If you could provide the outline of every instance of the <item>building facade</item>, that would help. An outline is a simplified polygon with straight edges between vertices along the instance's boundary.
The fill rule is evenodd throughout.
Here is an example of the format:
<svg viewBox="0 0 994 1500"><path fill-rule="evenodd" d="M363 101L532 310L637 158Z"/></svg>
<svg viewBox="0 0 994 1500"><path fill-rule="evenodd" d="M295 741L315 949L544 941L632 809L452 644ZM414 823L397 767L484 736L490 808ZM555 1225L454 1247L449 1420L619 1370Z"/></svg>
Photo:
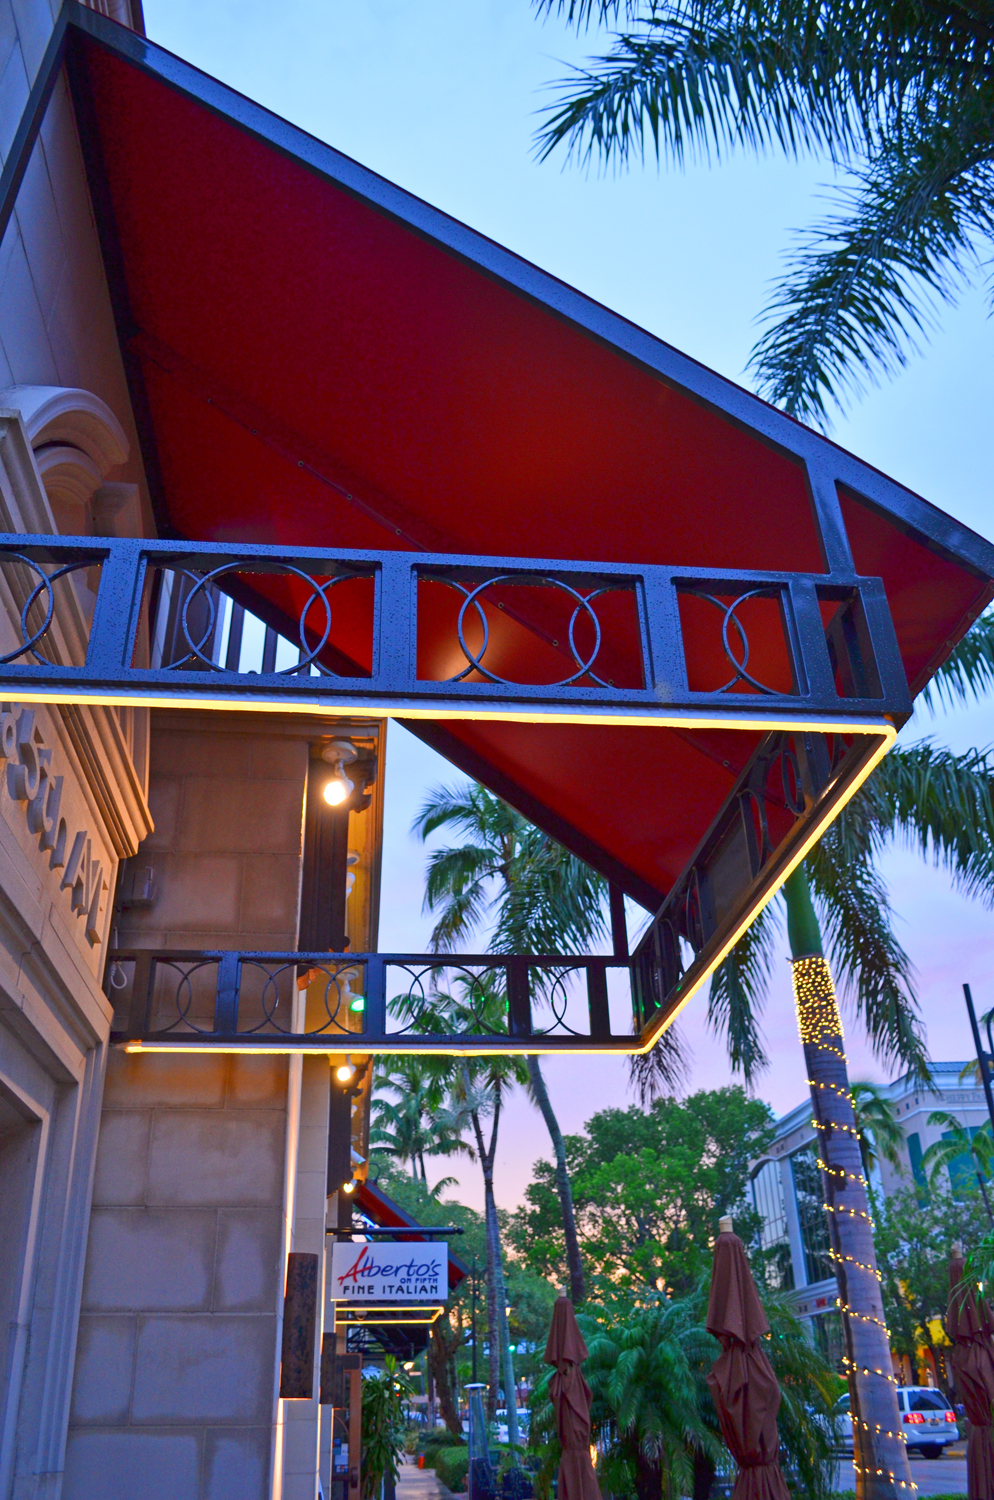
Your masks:
<svg viewBox="0 0 994 1500"><path fill-rule="evenodd" d="M754 1165L751 1178L752 1201L762 1220L761 1241L770 1256L768 1276L777 1289L792 1292L797 1315L809 1321L817 1344L835 1365L841 1362L842 1346L836 1302L838 1294L832 1265L817 1150L809 1103L803 1103L780 1119L768 1155ZM884 1159L873 1166L871 1186L879 1199L912 1186L927 1189L922 1160L925 1150L948 1133L929 1123L929 1116L938 1110L954 1116L967 1130L974 1132L989 1119L982 1088L966 1062L933 1062L934 1089L928 1091L909 1075L900 1076L883 1090L902 1130L899 1168ZM961 1170L970 1175L970 1164L964 1161ZM951 1166L954 1179L958 1178L957 1162Z"/></svg>
<svg viewBox="0 0 994 1500"><path fill-rule="evenodd" d="M326 1243L351 1232L353 1195L364 1179L374 1053L614 1052L649 1048L893 742L922 686L994 594L994 549L922 500L666 345L158 49L144 37L139 0L0 0L0 1500L314 1500L332 1485L333 1404L347 1339L325 1280ZM611 883L612 953L571 958L581 1002L569 1010L530 991L534 955L469 956L458 973L464 1018L450 1034L430 1011L447 958L377 953L385 720L392 715L598 870ZM823 1265L784 1195L783 1273L816 1290ZM655 915L633 955L624 924L625 896ZM769 1198L801 1136L756 1176ZM484 982L507 998L495 1023L479 1004ZM358 1500L355 1452L338 1499Z"/></svg>

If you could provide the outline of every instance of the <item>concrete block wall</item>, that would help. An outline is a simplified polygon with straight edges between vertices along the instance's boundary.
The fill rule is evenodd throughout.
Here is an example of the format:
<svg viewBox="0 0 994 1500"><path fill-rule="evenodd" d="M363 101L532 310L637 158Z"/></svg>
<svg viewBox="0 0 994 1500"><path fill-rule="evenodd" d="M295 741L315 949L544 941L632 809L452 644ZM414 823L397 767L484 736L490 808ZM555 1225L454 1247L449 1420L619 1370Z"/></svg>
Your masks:
<svg viewBox="0 0 994 1500"><path fill-rule="evenodd" d="M280 1293L284 1259L284 1193L289 1062L279 1057L143 1057L114 1052L109 1064L92 1205L64 1493L68 1500L130 1500L137 1493L160 1500L251 1500L269 1494ZM135 1474L142 1474L142 1490L133 1488Z"/></svg>
<svg viewBox="0 0 994 1500"><path fill-rule="evenodd" d="M286 1251L323 1249L328 1061L210 1054L171 1056L114 1052L109 1061L97 1157L63 1500L265 1500L316 1495L317 1408L308 1423L277 1397ZM308 751L308 727L262 716L162 711L152 715L149 800L157 826L135 858L154 867L155 897L150 909L121 913L121 947L293 949L296 944Z"/></svg>

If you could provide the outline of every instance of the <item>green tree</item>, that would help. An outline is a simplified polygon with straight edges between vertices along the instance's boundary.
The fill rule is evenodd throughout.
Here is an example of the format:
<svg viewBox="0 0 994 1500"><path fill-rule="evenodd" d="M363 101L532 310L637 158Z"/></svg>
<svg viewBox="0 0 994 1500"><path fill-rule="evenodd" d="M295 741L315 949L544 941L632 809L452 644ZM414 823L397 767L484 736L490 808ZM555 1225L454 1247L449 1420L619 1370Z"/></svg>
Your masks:
<svg viewBox="0 0 994 1500"><path fill-rule="evenodd" d="M487 1304L490 1368L489 1397L491 1412L495 1406L502 1365L510 1444L518 1446L513 1357L511 1352L500 1228L494 1189L494 1169L501 1116L507 1093L517 1085L527 1085L528 1075L523 1058L491 1053L484 1057L454 1058L446 1063L450 1107L436 1117L444 1135L459 1136L471 1131L484 1182L487 1265ZM408 994L392 1001L392 1012L406 1022L416 1020L434 1034L491 1034L500 1030L505 1018L506 999L487 973L478 976L462 975L458 982L459 995L437 993L429 997ZM441 1076L441 1063L435 1076Z"/></svg>
<svg viewBox="0 0 994 1500"><path fill-rule="evenodd" d="M928 328L935 298L951 300L966 280L981 273L994 234L994 38L987 7L844 0L828 7L805 0L534 0L540 12L557 11L579 29L595 18L615 28L609 50L563 78L538 140L545 156L563 142L576 159L624 164L646 153L678 163L688 154L723 156L735 148L827 155L841 172L831 209L798 241L766 311L767 327L752 353L752 367L764 394L795 416L824 423L827 400L858 392L873 373L902 367L909 348Z"/></svg>
<svg viewBox="0 0 994 1500"><path fill-rule="evenodd" d="M685 1292L710 1265L711 1245L722 1215L732 1213L746 1239L758 1229L758 1219L747 1198L749 1163L767 1147L772 1134L772 1116L767 1106L736 1087L696 1093L681 1103L672 1098L657 1099L649 1108L609 1109L593 1115L581 1135L566 1136L565 1147L574 1191L580 1243L597 1298L622 1295L654 1303L663 1289ZM549 1277L562 1262L562 1236L551 1163L537 1162L523 1204L509 1219L509 1235L517 1255Z"/></svg>
<svg viewBox="0 0 994 1500"><path fill-rule="evenodd" d="M409 1164L412 1177L427 1183L425 1156L473 1155L465 1141L457 1134L440 1126L439 1113L444 1095L435 1080L425 1081L419 1069L411 1068L410 1063L421 1059L390 1059L392 1071L377 1070L376 1087L371 1106L370 1148L373 1160L389 1157ZM395 1089L399 1097L392 1099L387 1097L383 1088ZM448 1178L435 1187L449 1185L456 1179Z"/></svg>
<svg viewBox="0 0 994 1500"><path fill-rule="evenodd" d="M971 1163L976 1182L984 1203L990 1224L994 1228L994 1217L985 1182L990 1179L994 1165L994 1137L989 1120L974 1132L964 1126L955 1115L942 1110L930 1112L927 1123L943 1130L943 1137L929 1146L922 1156L922 1166L928 1178L930 1187L934 1190L943 1170L948 1171L951 1185L954 1191L960 1189L963 1162Z"/></svg>
<svg viewBox="0 0 994 1500"><path fill-rule="evenodd" d="M899 1170L902 1166L901 1149L904 1143L904 1133L897 1119L892 1102L884 1088L867 1080L852 1080L850 1089L864 1175L869 1186L871 1169L882 1160Z"/></svg>
<svg viewBox="0 0 994 1500"><path fill-rule="evenodd" d="M442 1315L431 1324L426 1358L441 1416L450 1434L461 1443L463 1436L458 1406L457 1361L471 1340L472 1320L471 1307L472 1281L467 1275L449 1295ZM407 1211L419 1225L444 1227L455 1226L463 1233L449 1242L450 1248L469 1266L475 1258L485 1265L487 1237L484 1219L478 1212L451 1198L439 1201L437 1187L429 1189L425 1183L394 1171L386 1171L377 1180L379 1185Z"/></svg>
<svg viewBox="0 0 994 1500"><path fill-rule="evenodd" d="M604 909L608 883L601 876L480 785L433 789L413 823L413 831L425 840L441 828L460 834L461 843L432 850L426 876L425 909L438 915L431 939L432 948L447 952L491 920L490 951L554 956L589 951L606 935ZM572 1301L579 1306L585 1297L584 1271L575 1229L572 1196L561 1131L537 1056L526 1058L532 1095L542 1114L552 1143ZM635 1082L644 1096L673 1083L681 1065L675 1038L670 1034L649 1055L633 1060ZM537 969L532 972L532 986L541 1000L545 974Z"/></svg>
<svg viewBox="0 0 994 1500"><path fill-rule="evenodd" d="M363 1500L378 1500L384 1477L396 1483L405 1436L405 1404L411 1392L409 1379L392 1355L386 1355L384 1369L364 1372L362 1383L362 1454L361 1463Z"/></svg>
<svg viewBox="0 0 994 1500"><path fill-rule="evenodd" d="M931 1352L940 1381L949 1389L942 1353L945 1341L939 1326L949 1295L948 1266L952 1244L960 1241L968 1252L982 1246L989 1222L979 1194L971 1190L953 1192L937 1180L926 1197L914 1185L891 1195L878 1209L875 1236L883 1287L886 1318L894 1351L910 1361L914 1379L918 1378L921 1349Z"/></svg>
<svg viewBox="0 0 994 1500"><path fill-rule="evenodd" d="M680 1495L708 1496L717 1467L729 1464L706 1377L721 1349L704 1327L710 1278L704 1274L684 1296L637 1307L622 1297L604 1306L588 1305L578 1319L590 1352L583 1371L592 1389L592 1433L608 1448L601 1478L603 1488L615 1496L651 1500ZM779 1417L781 1444L796 1491L816 1500L827 1500L833 1470L831 1409L838 1383L783 1300L768 1296L763 1300L772 1329L766 1349L781 1387L782 1401ZM537 1439L545 1439L545 1472L559 1460L546 1373L534 1394L533 1430Z"/></svg>

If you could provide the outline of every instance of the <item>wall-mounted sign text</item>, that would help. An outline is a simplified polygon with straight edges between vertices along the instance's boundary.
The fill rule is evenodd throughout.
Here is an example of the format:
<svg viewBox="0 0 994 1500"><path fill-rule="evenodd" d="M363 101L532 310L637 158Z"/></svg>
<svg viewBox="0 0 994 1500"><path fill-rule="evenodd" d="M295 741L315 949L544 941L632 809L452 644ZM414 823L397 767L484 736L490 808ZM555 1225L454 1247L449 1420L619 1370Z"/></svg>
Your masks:
<svg viewBox="0 0 994 1500"><path fill-rule="evenodd" d="M55 775L51 750L35 722L36 710L5 702L0 705L0 761L5 762L7 785L11 798L26 805L28 831L38 837L40 851L49 853L49 868L61 872L60 890L69 893L69 909L85 922L85 937L92 946L100 942L99 913L102 891L109 889L99 860L92 857L92 842L86 828L72 833L62 812L63 775Z"/></svg>
<svg viewBox="0 0 994 1500"><path fill-rule="evenodd" d="M332 1298L339 1301L372 1303L422 1301L444 1302L448 1295L448 1248L446 1244L381 1242L376 1244L335 1243L332 1257Z"/></svg>

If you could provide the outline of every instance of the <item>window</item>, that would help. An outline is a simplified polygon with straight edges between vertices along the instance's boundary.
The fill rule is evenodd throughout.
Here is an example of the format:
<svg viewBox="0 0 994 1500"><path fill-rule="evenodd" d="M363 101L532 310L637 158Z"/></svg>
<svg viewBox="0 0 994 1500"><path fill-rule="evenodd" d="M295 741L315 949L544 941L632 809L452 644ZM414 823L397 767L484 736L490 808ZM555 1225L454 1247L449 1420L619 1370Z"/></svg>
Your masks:
<svg viewBox="0 0 994 1500"><path fill-rule="evenodd" d="M908 1134L907 1139L910 1162L915 1183L919 1190L919 1198L923 1194L927 1196L928 1189L925 1172L922 1164L923 1152L919 1133L915 1132Z"/></svg>
<svg viewBox="0 0 994 1500"><path fill-rule="evenodd" d="M834 1277L834 1266L831 1258L827 1217L825 1210L821 1172L818 1166L816 1143L812 1142L792 1155L791 1164L808 1285Z"/></svg>
<svg viewBox="0 0 994 1500"><path fill-rule="evenodd" d="M944 1411L950 1409L949 1403L939 1391L924 1388L910 1389L906 1394L910 1411Z"/></svg>
<svg viewBox="0 0 994 1500"><path fill-rule="evenodd" d="M751 1183L754 1206L761 1218L760 1242L764 1257L765 1280L772 1290L790 1290L795 1285L788 1234L780 1164L773 1161L766 1161L755 1174Z"/></svg>
<svg viewBox="0 0 994 1500"><path fill-rule="evenodd" d="M816 1347L829 1366L841 1374L843 1367L844 1344L841 1317L838 1311L829 1311L817 1316L812 1320Z"/></svg>

